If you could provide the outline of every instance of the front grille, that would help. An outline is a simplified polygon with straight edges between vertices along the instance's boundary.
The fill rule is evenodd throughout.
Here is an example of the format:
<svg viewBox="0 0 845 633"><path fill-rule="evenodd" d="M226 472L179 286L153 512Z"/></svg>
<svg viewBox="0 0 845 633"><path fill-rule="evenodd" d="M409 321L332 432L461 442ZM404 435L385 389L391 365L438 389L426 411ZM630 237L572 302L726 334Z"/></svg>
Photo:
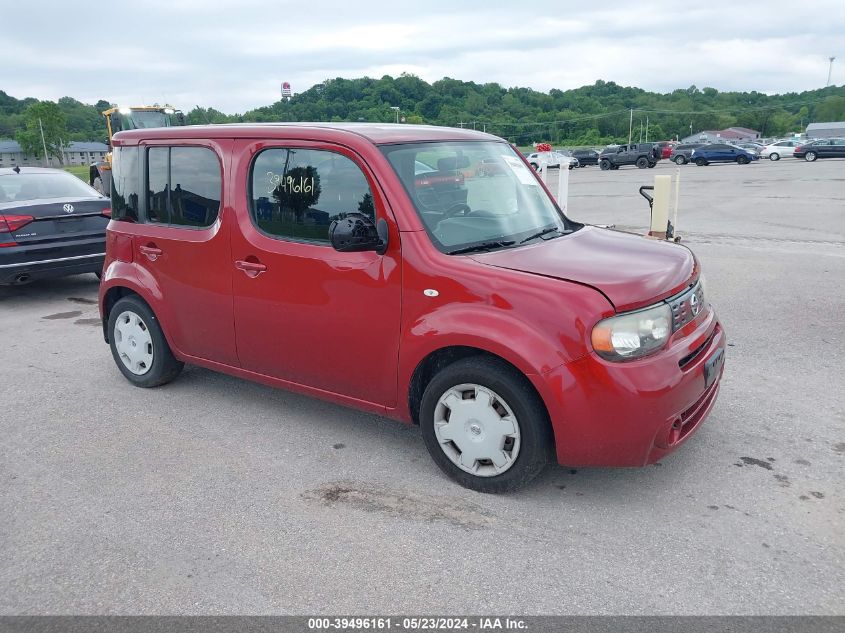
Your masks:
<svg viewBox="0 0 845 633"><path fill-rule="evenodd" d="M677 331L697 317L705 307L705 297L700 283L697 283L691 288L674 298L669 300L668 302L672 312L673 326L673 331Z"/></svg>
<svg viewBox="0 0 845 633"><path fill-rule="evenodd" d="M703 351L709 346L719 329L718 324L717 326L707 339L697 347L689 354L681 359L678 364L679 364L680 369L684 369L697 358L698 358Z"/></svg>

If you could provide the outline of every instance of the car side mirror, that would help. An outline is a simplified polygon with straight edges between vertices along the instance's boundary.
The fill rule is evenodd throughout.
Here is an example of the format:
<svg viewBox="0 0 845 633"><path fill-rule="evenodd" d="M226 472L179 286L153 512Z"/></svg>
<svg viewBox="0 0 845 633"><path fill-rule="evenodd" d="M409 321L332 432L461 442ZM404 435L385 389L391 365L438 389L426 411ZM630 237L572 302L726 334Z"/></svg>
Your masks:
<svg viewBox="0 0 845 633"><path fill-rule="evenodd" d="M388 238L388 228L387 223L382 217L376 226L367 215L360 213L350 213L343 218L334 220L329 227L329 238L333 248L339 252L352 252L375 251L382 256L387 250Z"/></svg>

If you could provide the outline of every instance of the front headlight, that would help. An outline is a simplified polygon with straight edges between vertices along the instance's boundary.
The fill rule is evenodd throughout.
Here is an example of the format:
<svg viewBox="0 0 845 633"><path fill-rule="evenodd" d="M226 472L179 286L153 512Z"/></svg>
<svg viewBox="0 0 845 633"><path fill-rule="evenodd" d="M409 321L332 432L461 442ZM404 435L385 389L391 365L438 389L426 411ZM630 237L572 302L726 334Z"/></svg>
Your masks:
<svg viewBox="0 0 845 633"><path fill-rule="evenodd" d="M602 320L593 328L591 339L594 350L605 359L614 361L640 358L660 349L667 341L671 333L671 310L668 304L663 303L643 310L623 314Z"/></svg>

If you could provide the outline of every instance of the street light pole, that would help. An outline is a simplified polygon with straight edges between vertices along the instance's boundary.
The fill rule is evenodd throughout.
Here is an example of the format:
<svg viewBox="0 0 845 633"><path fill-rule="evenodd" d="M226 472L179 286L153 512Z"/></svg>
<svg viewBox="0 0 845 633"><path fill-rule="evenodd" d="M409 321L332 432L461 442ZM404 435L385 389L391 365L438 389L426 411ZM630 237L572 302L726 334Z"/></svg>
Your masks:
<svg viewBox="0 0 845 633"><path fill-rule="evenodd" d="M390 109L394 110L396 115L396 121L395 121L398 125L399 121L400 107L396 106L390 106Z"/></svg>
<svg viewBox="0 0 845 633"><path fill-rule="evenodd" d="M633 112L633 107L630 111L629 127L629 131L628 144L629 146L631 143L632 134Z"/></svg>
<svg viewBox="0 0 845 633"><path fill-rule="evenodd" d="M829 58L830 63L829 68L829 72L826 86L830 86L832 73L832 68L834 60L836 59L834 55Z"/></svg>
<svg viewBox="0 0 845 633"><path fill-rule="evenodd" d="M52 166L48 156L47 151L45 139L43 131L42 121L39 116L39 125L42 142L43 149L45 162L48 166Z"/></svg>

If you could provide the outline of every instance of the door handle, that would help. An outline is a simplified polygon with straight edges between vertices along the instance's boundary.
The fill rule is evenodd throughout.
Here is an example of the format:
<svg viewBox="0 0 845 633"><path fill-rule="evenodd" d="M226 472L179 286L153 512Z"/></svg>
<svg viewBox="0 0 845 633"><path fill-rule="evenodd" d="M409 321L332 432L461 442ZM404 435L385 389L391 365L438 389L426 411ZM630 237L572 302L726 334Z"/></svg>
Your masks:
<svg viewBox="0 0 845 633"><path fill-rule="evenodd" d="M248 277L253 278L268 270L265 264L255 261L237 260L235 263L235 267L244 272Z"/></svg>
<svg viewBox="0 0 845 633"><path fill-rule="evenodd" d="M139 251L144 255L151 261L156 261L163 253L163 251L157 247L153 245L139 245Z"/></svg>

